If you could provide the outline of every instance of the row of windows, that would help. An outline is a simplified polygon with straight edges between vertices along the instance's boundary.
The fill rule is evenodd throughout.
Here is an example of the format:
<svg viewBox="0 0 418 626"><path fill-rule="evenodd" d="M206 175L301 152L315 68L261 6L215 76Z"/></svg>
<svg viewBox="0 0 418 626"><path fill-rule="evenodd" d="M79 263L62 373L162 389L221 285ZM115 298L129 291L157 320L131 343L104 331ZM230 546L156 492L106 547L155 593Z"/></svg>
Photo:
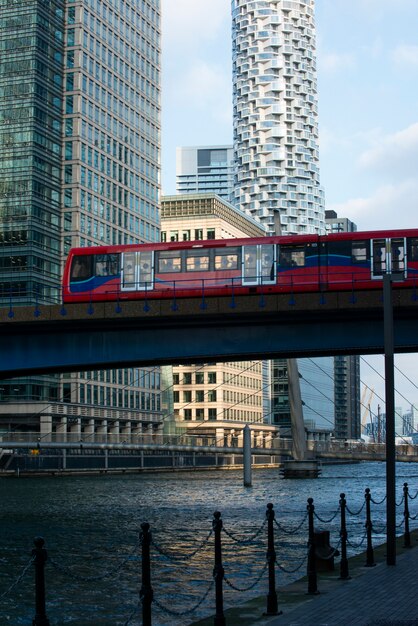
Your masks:
<svg viewBox="0 0 418 626"><path fill-rule="evenodd" d="M155 393L122 389L116 389L102 386L86 384L80 384L79 389L80 403L94 404L98 404L121 408L151 411L157 411L161 410L160 393Z"/></svg>
<svg viewBox="0 0 418 626"><path fill-rule="evenodd" d="M135 198L135 205L129 203L129 208L147 219L138 221L137 217L121 209L123 202L120 202L116 205L106 204L103 198L98 198L82 189L80 191L80 207L90 213L110 222L115 226L119 226L129 230L135 230L135 224L141 223L141 228L140 233L142 234L147 220L156 221L157 208L142 199L138 205L138 198ZM151 230L157 234L157 229L153 226ZM111 193L107 193L109 198ZM152 241L156 241L155 236ZM133 196L129 194L130 199Z"/></svg>
<svg viewBox="0 0 418 626"><path fill-rule="evenodd" d="M216 389L207 391L203 390L195 390L193 395L191 390L184 390L180 397L180 392L176 390L173 393L173 399L174 403L178 403L181 401L185 403L198 402L196 403L207 402L217 402L217 393ZM179 398L182 397L182 400Z"/></svg>
<svg viewBox="0 0 418 626"><path fill-rule="evenodd" d="M153 43L159 45L160 38L158 29L156 28L159 24L159 17L155 9L143 0L135 2L135 10L128 3L123 0L118 1L114 11L102 0L91 0L92 11L91 20L92 29L99 33L100 29L100 21L94 15L102 17L104 23L114 25L116 31L123 33L133 31L131 24L136 27L135 35L137 31L144 33ZM146 17L146 22L142 16Z"/></svg>
<svg viewBox="0 0 418 626"><path fill-rule="evenodd" d="M128 369L108 370L97 370L85 372L81 372L79 375L80 379L93 380L99 382L103 382L123 385L127 385L155 389L159 389L160 385L160 372L153 370L145 370L133 368L126 368Z"/></svg>
<svg viewBox="0 0 418 626"><path fill-rule="evenodd" d="M206 409L202 408L198 408L194 409L183 409L181 412L184 420L209 421L222 420L255 422L260 420L260 413L254 411L235 409L229 409L219 412L214 408L210 408Z"/></svg>
<svg viewBox="0 0 418 626"><path fill-rule="evenodd" d="M158 181L158 175L159 171L157 167L142 158L132 156L132 162L138 162L139 166L135 165L131 165L135 170L124 167L115 161L89 146L81 143L81 161L98 171L129 187L132 191L151 196L151 180Z"/></svg>
<svg viewBox="0 0 418 626"><path fill-rule="evenodd" d="M161 242L172 241L177 241L181 240L183 241L196 240L194 241L207 239L208 240L215 239L215 228L209 228L205 230L202 228L197 229L186 229L179 232L178 230L166 231L161 231Z"/></svg>
<svg viewBox="0 0 418 626"><path fill-rule="evenodd" d="M204 372L194 372L194 380L195 384L205 384L205 377L208 384L216 384L217 380L217 372L206 372L206 377ZM182 374L177 373L173 373L173 384L176 385L182 384L183 385L188 385L192 384L192 372L186 372Z"/></svg>

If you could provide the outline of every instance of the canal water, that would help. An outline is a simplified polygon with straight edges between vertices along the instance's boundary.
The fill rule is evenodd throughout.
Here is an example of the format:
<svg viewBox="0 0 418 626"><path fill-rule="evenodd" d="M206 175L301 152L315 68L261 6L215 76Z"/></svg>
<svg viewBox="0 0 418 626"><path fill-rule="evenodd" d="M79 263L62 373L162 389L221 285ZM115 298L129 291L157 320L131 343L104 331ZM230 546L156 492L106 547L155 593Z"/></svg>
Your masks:
<svg viewBox="0 0 418 626"><path fill-rule="evenodd" d="M373 499L372 512L375 544L385 542L385 502L379 504L385 497L385 464L376 462L345 465L325 465L318 480L282 480L277 469L253 471L253 487L244 488L242 472L202 472L82 477L16 478L0 479L0 624L30 625L35 614L33 572L30 555L35 535L44 537L49 558L46 567L47 613L51 626L138 626L140 622L138 609L141 565L138 537L141 523L149 522L153 534L152 559L152 582L156 603L153 607L153 623L157 626L183 626L214 612L214 588L210 589L213 566L213 536L209 537L214 511L221 511L225 531L222 535L225 575L235 589L225 584L225 607L241 603L255 595L265 596L267 589L266 573L262 575L265 563L266 543L265 511L268 502L273 503L278 524L291 532L306 520L295 534L284 533L275 525L277 561L286 570L298 570L290 575L276 568L276 582L281 585L305 575L307 535L306 506L308 497L314 498L317 528L331 529L331 544L337 546L339 539L339 515L334 516L338 509L340 493L345 491L350 512L356 513L363 507L365 488L370 487ZM409 482L411 496L418 491L418 466L411 464L397 464L397 524L402 522L403 505L401 503L403 482ZM350 554L364 550L365 508L356 516L348 515L348 529L351 542ZM411 517L418 513L418 499L410 501ZM236 591L250 587L260 578L250 591ZM187 612L197 604L198 608L192 613Z"/></svg>

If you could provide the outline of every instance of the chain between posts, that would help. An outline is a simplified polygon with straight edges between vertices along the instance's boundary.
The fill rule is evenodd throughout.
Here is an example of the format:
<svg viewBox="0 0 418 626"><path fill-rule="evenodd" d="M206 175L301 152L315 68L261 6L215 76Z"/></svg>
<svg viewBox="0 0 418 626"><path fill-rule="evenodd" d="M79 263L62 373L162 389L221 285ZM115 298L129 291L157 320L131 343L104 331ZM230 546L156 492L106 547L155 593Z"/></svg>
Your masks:
<svg viewBox="0 0 418 626"><path fill-rule="evenodd" d="M206 537L193 552L187 555L183 556L183 555L179 556L169 553L152 539L151 543L154 548L163 556L168 559L174 561L180 561L184 563L188 562L190 560L204 548L207 544L209 540L213 533L213 529L211 529Z"/></svg>
<svg viewBox="0 0 418 626"><path fill-rule="evenodd" d="M32 556L28 562L24 567L21 573L20 574L12 584L0 595L0 599L7 597L7 596L23 579L30 567L33 563L35 558L36 557Z"/></svg>

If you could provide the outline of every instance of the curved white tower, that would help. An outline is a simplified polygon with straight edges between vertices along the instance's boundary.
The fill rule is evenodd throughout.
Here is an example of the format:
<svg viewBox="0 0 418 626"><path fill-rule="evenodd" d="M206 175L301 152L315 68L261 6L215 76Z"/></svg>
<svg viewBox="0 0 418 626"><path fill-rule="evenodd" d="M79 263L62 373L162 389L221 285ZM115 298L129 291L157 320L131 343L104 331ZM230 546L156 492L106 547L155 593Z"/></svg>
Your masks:
<svg viewBox="0 0 418 626"><path fill-rule="evenodd" d="M298 234L324 232L324 200L319 181L317 88L315 50L314 0L232 0L234 147L236 166L235 194L234 202L239 208L261 219L271 233L275 232L274 214L279 212L282 234Z"/></svg>

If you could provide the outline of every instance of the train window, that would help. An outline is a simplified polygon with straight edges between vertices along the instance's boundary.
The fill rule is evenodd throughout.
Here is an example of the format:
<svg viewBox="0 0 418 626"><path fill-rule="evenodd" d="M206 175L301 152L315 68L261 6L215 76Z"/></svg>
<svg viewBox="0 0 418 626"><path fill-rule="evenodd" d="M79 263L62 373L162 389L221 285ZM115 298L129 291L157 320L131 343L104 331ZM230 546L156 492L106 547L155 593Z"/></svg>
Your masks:
<svg viewBox="0 0 418 626"><path fill-rule="evenodd" d="M209 268L209 256L207 251L192 251L190 250L186 252L186 271L207 271Z"/></svg>
<svg viewBox="0 0 418 626"><path fill-rule="evenodd" d="M93 255L81 255L75 257L72 262L70 279L72 282L85 280L92 277Z"/></svg>
<svg viewBox="0 0 418 626"><path fill-rule="evenodd" d="M237 248L224 248L215 250L214 262L215 270L227 270L238 269L239 263L239 256Z"/></svg>
<svg viewBox="0 0 418 626"><path fill-rule="evenodd" d="M409 249L408 254L409 260L414 262L418 261L418 239L414 238L412 238L408 240L408 245Z"/></svg>
<svg viewBox="0 0 418 626"><path fill-rule="evenodd" d="M181 257L179 251L160 251L158 259L158 269L159 273L172 273L181 271Z"/></svg>
<svg viewBox="0 0 418 626"><path fill-rule="evenodd" d="M118 274L119 268L119 255L115 254L105 254L101 255L95 255L95 276L114 276Z"/></svg>
<svg viewBox="0 0 418 626"><path fill-rule="evenodd" d="M290 247L286 246L281 246L279 254L279 265L282 267L303 267L305 264L305 250L303 246L294 246Z"/></svg>
<svg viewBox="0 0 418 626"><path fill-rule="evenodd" d="M367 261L367 252L368 248L365 241L352 241L352 263L358 263L362 262Z"/></svg>

